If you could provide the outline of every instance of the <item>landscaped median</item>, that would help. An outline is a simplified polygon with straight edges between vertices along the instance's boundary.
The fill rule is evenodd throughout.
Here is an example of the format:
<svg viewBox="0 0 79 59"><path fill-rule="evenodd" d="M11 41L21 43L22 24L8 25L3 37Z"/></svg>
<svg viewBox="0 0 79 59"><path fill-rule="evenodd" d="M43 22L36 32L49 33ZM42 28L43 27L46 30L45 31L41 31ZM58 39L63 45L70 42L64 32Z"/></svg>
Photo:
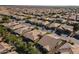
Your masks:
<svg viewBox="0 0 79 59"><path fill-rule="evenodd" d="M29 43L24 42L22 37L18 35L17 37L16 35L11 33L11 32L7 30L7 28L2 25L0 25L0 36L3 37L3 41L13 46L14 46L15 50L19 53L24 53L22 54L28 53L26 54L30 53L30 54L34 53L32 54L36 53L34 54L39 53L39 50L35 48L37 47L33 46L32 47L33 42L29 42Z"/></svg>

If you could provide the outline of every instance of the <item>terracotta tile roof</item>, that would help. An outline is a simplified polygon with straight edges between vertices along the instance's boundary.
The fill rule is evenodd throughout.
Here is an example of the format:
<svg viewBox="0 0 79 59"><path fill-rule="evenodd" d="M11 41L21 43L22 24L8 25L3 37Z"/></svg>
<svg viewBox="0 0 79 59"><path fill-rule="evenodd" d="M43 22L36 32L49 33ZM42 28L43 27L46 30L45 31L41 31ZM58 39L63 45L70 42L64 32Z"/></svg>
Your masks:
<svg viewBox="0 0 79 59"><path fill-rule="evenodd" d="M79 45L77 44L76 44L72 46L71 49L74 55L75 54L79 54Z"/></svg>
<svg viewBox="0 0 79 59"><path fill-rule="evenodd" d="M39 42L40 45L41 45L49 51L56 46L56 43L61 40L59 39L60 37L57 36L53 34L49 34L44 36ZM47 48L46 47L47 47ZM48 49L49 48L49 49Z"/></svg>
<svg viewBox="0 0 79 59"><path fill-rule="evenodd" d="M51 23L49 27L56 27L60 25L59 23L52 23L52 25Z"/></svg>
<svg viewBox="0 0 79 59"><path fill-rule="evenodd" d="M15 26L11 29L17 29L21 27L26 27L24 25L20 24Z"/></svg>
<svg viewBox="0 0 79 59"><path fill-rule="evenodd" d="M35 29L36 30L33 30L24 34L24 35L26 38L30 38L31 40L35 40L39 38L38 36L41 32L40 31Z"/></svg>

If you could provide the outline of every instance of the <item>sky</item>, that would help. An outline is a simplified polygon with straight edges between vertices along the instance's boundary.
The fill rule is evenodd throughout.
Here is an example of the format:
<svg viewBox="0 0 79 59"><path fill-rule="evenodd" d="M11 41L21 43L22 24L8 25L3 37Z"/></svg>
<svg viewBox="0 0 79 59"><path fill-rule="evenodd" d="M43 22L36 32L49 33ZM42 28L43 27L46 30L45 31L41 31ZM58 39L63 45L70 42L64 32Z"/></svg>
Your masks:
<svg viewBox="0 0 79 59"><path fill-rule="evenodd" d="M50 5L48 6L56 5L54 6L63 5L79 5L79 0L0 0L0 5L42 5L47 6Z"/></svg>

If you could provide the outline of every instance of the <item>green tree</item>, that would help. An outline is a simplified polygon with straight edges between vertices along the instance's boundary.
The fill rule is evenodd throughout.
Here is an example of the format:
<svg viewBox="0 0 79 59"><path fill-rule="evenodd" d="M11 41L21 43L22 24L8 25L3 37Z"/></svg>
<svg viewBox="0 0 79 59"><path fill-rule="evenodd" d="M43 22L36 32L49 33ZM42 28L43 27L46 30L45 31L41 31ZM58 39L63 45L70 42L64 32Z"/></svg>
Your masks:
<svg viewBox="0 0 79 59"><path fill-rule="evenodd" d="M9 21L9 17L7 16L3 16L2 21L4 23L10 22Z"/></svg>
<svg viewBox="0 0 79 59"><path fill-rule="evenodd" d="M29 42L27 45L28 50L27 48L27 50L29 54L36 54L40 53L38 50L35 46L34 47L32 42Z"/></svg>
<svg viewBox="0 0 79 59"><path fill-rule="evenodd" d="M20 53L32 53L30 54L35 53L39 53L39 52L36 47L31 44L33 42L29 42L28 44L25 42L24 42L22 37L18 35L19 36L17 36L13 34L8 31L7 32L7 28L1 25L0 26L0 34L5 38L4 41L8 43L14 47L15 47L17 52Z"/></svg>

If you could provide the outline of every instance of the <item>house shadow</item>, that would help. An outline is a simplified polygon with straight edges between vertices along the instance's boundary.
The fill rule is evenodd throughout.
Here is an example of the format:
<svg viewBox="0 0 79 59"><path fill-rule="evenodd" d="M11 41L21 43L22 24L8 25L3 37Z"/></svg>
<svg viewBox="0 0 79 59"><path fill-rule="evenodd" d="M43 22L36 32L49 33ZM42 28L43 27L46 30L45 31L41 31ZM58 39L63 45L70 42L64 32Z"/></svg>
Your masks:
<svg viewBox="0 0 79 59"><path fill-rule="evenodd" d="M55 33L60 36L63 34L64 35L65 35L69 36L71 32L67 30L65 30L57 29Z"/></svg>
<svg viewBox="0 0 79 59"><path fill-rule="evenodd" d="M77 34L73 37L78 40L79 40L79 34Z"/></svg>

